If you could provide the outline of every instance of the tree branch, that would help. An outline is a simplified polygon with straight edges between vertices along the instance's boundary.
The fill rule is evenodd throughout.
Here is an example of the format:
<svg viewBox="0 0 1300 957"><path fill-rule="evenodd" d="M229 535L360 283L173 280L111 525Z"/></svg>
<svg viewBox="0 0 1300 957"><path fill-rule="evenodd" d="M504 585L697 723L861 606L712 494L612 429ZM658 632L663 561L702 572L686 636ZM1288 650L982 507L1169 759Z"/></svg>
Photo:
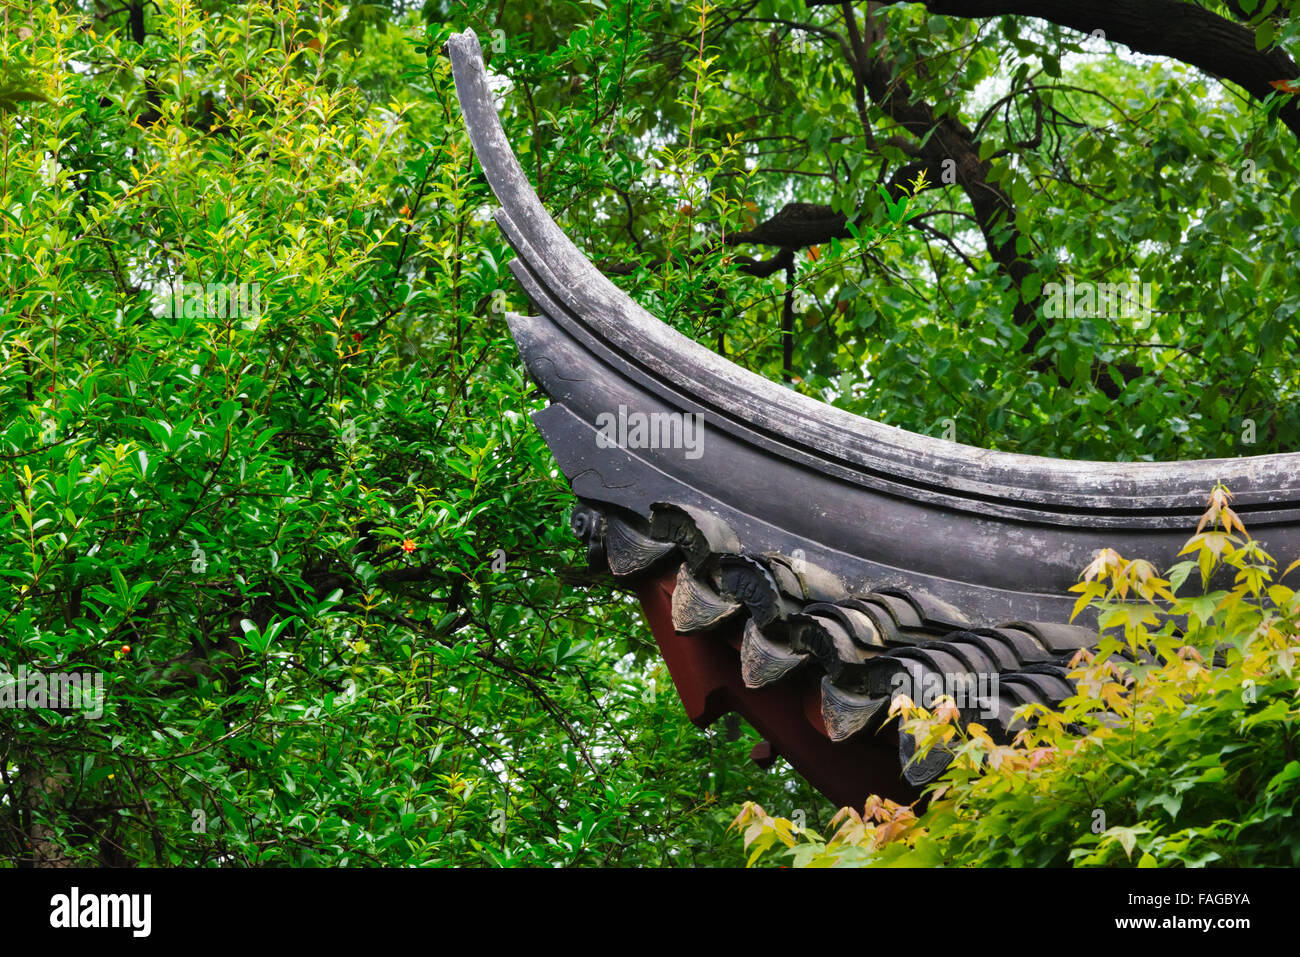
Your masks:
<svg viewBox="0 0 1300 957"><path fill-rule="evenodd" d="M1233 82L1262 103L1275 90L1270 81L1300 78L1300 69L1286 52L1276 47L1262 51L1256 50L1254 29L1233 22L1205 8L1179 0L1015 0L919 0L930 12L941 15L977 19L1006 15L1031 17L1090 34L1101 29L1108 41L1122 43L1139 53L1169 57L1194 66L1213 77ZM1285 104L1278 115L1291 131L1300 137L1300 107L1293 102ZM837 5L843 0L804 0L809 7ZM880 0L886 6L911 0Z"/></svg>

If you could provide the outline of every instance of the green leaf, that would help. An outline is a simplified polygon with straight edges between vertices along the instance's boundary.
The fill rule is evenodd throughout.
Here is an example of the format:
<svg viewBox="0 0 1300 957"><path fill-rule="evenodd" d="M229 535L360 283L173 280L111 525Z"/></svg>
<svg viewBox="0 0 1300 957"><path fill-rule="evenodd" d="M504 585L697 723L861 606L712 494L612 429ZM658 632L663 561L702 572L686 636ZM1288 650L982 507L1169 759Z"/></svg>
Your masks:
<svg viewBox="0 0 1300 957"><path fill-rule="evenodd" d="M1284 768L1272 777L1266 786L1265 790L1270 793L1277 791L1285 784L1300 778L1300 761L1293 760L1287 763Z"/></svg>
<svg viewBox="0 0 1300 957"><path fill-rule="evenodd" d="M123 573L118 567L115 566L110 569L112 579L119 599L124 610L129 606L130 596L130 589Z"/></svg>

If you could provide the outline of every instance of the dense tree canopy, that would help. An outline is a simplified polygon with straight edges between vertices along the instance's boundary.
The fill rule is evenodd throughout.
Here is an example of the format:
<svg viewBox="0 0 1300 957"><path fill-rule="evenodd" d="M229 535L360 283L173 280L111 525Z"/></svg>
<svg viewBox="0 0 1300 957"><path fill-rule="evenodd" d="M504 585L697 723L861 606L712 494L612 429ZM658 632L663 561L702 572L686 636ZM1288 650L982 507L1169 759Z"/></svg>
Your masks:
<svg viewBox="0 0 1300 957"><path fill-rule="evenodd" d="M503 268L511 253L490 220L491 197L468 147L441 44L451 32L473 27L483 41L508 134L545 205L580 246L649 310L748 368L856 413L974 445L1076 458L1171 459L1300 449L1293 249L1300 240L1296 158L1299 18L1274 0L818 2L813 0L366 3L9 0L0 29L0 272L0 590L0 668L106 674L103 715L0 709L0 860L17 864L733 864L744 858L725 828L745 798L824 821L835 811L782 765L764 774L746 759L755 734L733 723L703 732L687 723L630 598L591 582L567 525L573 498L526 414L543 405L519 365L503 313L527 307Z"/></svg>

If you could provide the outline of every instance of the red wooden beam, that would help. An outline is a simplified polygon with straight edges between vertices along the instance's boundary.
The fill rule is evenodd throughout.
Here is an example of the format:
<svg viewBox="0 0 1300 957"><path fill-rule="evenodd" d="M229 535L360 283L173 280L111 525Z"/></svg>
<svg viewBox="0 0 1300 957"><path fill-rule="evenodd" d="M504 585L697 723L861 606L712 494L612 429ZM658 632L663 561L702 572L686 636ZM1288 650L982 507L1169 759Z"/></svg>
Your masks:
<svg viewBox="0 0 1300 957"><path fill-rule="evenodd" d="M809 672L799 680L783 682L758 689L747 688L742 681L738 653L742 624L725 626L706 634L679 634L672 624L671 598L676 582L676 570L638 586L637 595L687 714L697 726L706 727L728 712L739 712L770 744L773 753L786 759L793 768L836 805L861 808L869 795L876 794L910 804L920 793L902 779L895 735L891 733L877 737L859 735L839 743L830 741L822 724L817 673Z"/></svg>

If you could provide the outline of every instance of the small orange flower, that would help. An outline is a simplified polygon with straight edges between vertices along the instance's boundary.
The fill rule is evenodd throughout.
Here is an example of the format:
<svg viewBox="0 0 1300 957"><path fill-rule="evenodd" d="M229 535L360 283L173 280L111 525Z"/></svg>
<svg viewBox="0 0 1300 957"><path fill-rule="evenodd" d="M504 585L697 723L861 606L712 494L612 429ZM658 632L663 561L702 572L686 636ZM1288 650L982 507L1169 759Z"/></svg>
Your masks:
<svg viewBox="0 0 1300 957"><path fill-rule="evenodd" d="M120 649L122 654L128 654L131 652L131 648L129 645L123 644Z"/></svg>
<svg viewBox="0 0 1300 957"><path fill-rule="evenodd" d="M400 211L401 215L405 218L410 218L412 211L409 205L403 205Z"/></svg>
<svg viewBox="0 0 1300 957"><path fill-rule="evenodd" d="M417 548L416 544L413 540L408 538L403 540L401 547L403 551L408 553L412 552Z"/></svg>

